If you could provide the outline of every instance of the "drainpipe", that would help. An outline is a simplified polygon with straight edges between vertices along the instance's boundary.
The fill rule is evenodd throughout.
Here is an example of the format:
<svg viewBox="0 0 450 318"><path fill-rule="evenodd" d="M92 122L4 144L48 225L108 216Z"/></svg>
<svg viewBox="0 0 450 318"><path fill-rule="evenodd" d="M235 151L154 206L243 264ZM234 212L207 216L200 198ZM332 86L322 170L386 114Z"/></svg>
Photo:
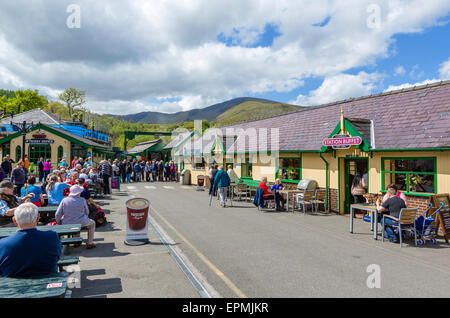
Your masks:
<svg viewBox="0 0 450 318"><path fill-rule="evenodd" d="M326 170L326 194L325 192L326 200L325 198L326 206L326 211L329 212L328 203L329 184L329 176L328 178L329 170L329 164L322 155L322 153L319 153L320 158L325 162Z"/></svg>

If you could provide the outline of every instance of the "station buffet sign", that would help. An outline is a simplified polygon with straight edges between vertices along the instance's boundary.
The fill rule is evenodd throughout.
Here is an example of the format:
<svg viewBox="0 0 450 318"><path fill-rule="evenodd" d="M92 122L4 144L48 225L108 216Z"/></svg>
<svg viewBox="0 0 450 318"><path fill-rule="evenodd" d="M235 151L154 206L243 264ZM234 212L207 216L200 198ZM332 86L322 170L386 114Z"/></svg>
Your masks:
<svg viewBox="0 0 450 318"><path fill-rule="evenodd" d="M358 136L357 137L353 137L349 135L345 134L346 135L335 135L331 138L327 138L323 140L322 145L328 147L332 146L332 149L348 149L352 146L359 145L362 143L362 138Z"/></svg>

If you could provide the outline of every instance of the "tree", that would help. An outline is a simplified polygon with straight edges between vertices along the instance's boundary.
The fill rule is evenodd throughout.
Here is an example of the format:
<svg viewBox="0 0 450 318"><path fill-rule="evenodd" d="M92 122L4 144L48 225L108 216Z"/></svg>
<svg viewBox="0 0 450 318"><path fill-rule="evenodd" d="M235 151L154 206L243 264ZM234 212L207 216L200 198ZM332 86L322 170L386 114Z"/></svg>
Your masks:
<svg viewBox="0 0 450 318"><path fill-rule="evenodd" d="M6 101L6 108L8 112L13 112L17 114L37 108L44 108L48 102L46 97L42 95L39 95L38 90L16 90L15 93L15 98L8 98Z"/></svg>
<svg viewBox="0 0 450 318"><path fill-rule="evenodd" d="M69 112L69 117L72 117L75 112L76 107L77 108L82 108L86 101L85 100L86 92L81 90L79 91L74 88L71 88L67 89L62 93L58 96L61 101L65 102L68 108Z"/></svg>

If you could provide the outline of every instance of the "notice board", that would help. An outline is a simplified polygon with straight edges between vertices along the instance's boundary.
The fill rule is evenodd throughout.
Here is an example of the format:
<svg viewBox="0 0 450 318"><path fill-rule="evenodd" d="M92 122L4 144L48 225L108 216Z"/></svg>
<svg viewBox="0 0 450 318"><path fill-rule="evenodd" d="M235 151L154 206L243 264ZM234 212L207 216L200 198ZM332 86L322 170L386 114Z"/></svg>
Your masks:
<svg viewBox="0 0 450 318"><path fill-rule="evenodd" d="M439 215L438 215L436 227L440 228L446 242L448 243L448 239L450 238L450 199L449 194L439 194L431 196L431 201L433 205L433 211L440 208L443 202L444 206L439 210Z"/></svg>

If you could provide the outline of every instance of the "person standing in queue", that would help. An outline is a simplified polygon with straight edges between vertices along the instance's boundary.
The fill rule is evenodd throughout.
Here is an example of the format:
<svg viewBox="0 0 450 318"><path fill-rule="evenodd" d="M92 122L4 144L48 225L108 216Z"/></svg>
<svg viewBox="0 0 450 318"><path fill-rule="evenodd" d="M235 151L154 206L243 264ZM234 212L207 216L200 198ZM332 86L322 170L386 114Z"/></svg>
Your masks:
<svg viewBox="0 0 450 318"><path fill-rule="evenodd" d="M41 183L45 180L44 177L44 159L45 158L41 157L38 163L38 168L39 182Z"/></svg>
<svg viewBox="0 0 450 318"><path fill-rule="evenodd" d="M211 195L215 196L216 194L216 189L214 186L214 182L216 174L219 171L215 168L217 167L213 164L210 166L209 175L210 184L209 193L210 197Z"/></svg>
<svg viewBox="0 0 450 318"><path fill-rule="evenodd" d="M23 161L19 160L17 167L14 168L11 173L11 182L14 184L16 192L15 192L17 196L20 196L21 190L26 181L26 177L24 169L23 170L24 165Z"/></svg>

